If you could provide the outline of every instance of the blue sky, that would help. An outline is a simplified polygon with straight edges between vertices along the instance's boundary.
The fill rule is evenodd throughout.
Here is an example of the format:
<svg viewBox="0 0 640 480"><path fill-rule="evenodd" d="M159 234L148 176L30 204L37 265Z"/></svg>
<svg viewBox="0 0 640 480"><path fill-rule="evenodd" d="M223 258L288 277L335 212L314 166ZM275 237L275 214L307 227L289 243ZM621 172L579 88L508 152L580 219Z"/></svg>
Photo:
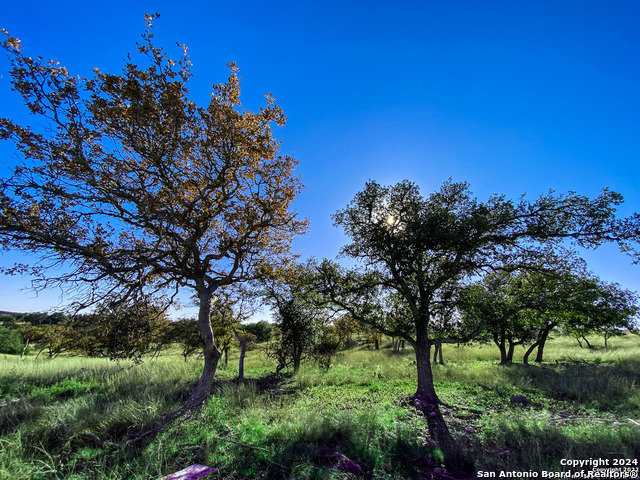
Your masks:
<svg viewBox="0 0 640 480"><path fill-rule="evenodd" d="M406 178L417 182L426 195L448 178L467 182L482 201L495 192L515 198L524 193L531 199L551 188L561 192L572 190L594 197L605 186L623 194L626 200L621 215L640 209L640 92L640 2L634 1L364 1L290 1L122 2L103 3L64 1L9 2L1 8L0 26L21 39L28 55L56 58L74 74L89 75L93 67L116 72L144 29L144 11L162 14L154 28L157 41L177 57L180 52L174 42L188 44L195 69L190 89L196 101L207 102L211 84L223 81L227 75L226 63L235 60L241 69L244 106L252 110L261 107L265 92L273 92L288 117L288 124L275 132L283 141L282 151L300 160L299 171L307 188L296 201L297 211L310 218L311 232L294 244L301 256L334 257L346 239L331 223L330 214L345 206L370 178L388 185ZM612 246L587 255L591 268L604 279L640 292L639 268ZM19 290L29 285L27 277L0 278L0 310L25 311L46 310L59 304L57 292L35 295ZM7 60L0 59L0 115L25 119L17 96L10 91ZM0 143L0 163L11 162L11 147ZM6 253L0 261L5 266L21 256Z"/></svg>

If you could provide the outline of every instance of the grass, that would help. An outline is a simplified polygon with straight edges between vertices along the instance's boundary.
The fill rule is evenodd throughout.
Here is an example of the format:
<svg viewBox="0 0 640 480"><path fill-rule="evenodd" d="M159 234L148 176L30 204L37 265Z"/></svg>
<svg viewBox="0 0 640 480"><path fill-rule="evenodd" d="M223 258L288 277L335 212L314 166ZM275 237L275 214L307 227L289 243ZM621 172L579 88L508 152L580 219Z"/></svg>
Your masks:
<svg viewBox="0 0 640 480"><path fill-rule="evenodd" d="M262 478L308 478L319 479L362 478L347 469L347 458L375 478L397 479L426 477L442 456L429 437L425 419L402 400L416 390L414 358L410 349L395 355L387 347L379 351L359 347L339 353L328 371L305 364L297 375L272 376L273 366L260 349L249 352L245 369L248 381L240 385L234 381L236 356L231 354L229 367L219 369L216 392L199 415L160 435L116 450L106 442L122 445L163 414L180 407L197 381L202 361L194 358L185 362L178 351L165 351L161 357L136 366L80 357L48 359L30 357L0 356L0 479L156 479L197 462L219 468L219 479ZM543 364L499 366L497 350L488 345L444 346L445 365L433 366L436 384L451 431L472 455L479 471L561 471L561 458L640 458L640 339L634 335L611 339L609 349L582 350L573 339L557 338L548 343ZM513 394L523 394L531 401L527 407L509 402Z"/></svg>

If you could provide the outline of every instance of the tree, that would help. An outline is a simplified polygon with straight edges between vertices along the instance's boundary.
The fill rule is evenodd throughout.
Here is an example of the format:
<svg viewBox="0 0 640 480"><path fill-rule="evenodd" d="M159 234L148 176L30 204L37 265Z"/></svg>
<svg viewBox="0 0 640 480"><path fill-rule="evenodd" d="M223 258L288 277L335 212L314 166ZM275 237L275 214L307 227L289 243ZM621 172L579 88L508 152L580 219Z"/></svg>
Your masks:
<svg viewBox="0 0 640 480"><path fill-rule="evenodd" d="M255 347L257 343L257 337L251 333L241 330L240 331L236 330L235 326L232 326L232 330L235 337L240 347L239 365L238 374L238 381L243 383L244 379L244 365L245 355L247 350Z"/></svg>
<svg viewBox="0 0 640 480"><path fill-rule="evenodd" d="M313 274L310 264L294 264L289 270L286 277L276 280L267 280L262 282L261 294L266 304L272 307L274 314L275 333L267 350L267 355L276 359L277 363L276 373L289 366L293 366L294 372L298 371L302 361L313 354L313 347L322 332L323 320L320 307L314 302L314 294L310 280Z"/></svg>
<svg viewBox="0 0 640 480"><path fill-rule="evenodd" d="M62 323L56 324L45 324L36 326L26 325L20 328L22 335L29 340L38 344L39 350L36 358L47 348L49 358L54 358L63 353L79 351L81 342L77 331L72 328L69 324Z"/></svg>
<svg viewBox="0 0 640 480"><path fill-rule="evenodd" d="M608 338L633 327L634 319L640 309L637 295L620 287L618 284L602 282L597 277L576 278L570 286L572 290L565 296L564 303L568 312L561 326L565 332L578 338L582 338L589 345L586 335L596 332L603 333L606 347ZM542 361L542 350L538 347L537 363Z"/></svg>
<svg viewBox="0 0 640 480"><path fill-rule="evenodd" d="M357 321L356 321L348 315L340 315L333 323L336 330L336 335L338 336L340 345L343 348L348 348L354 345L355 341L352 336L361 331L361 328Z"/></svg>
<svg viewBox="0 0 640 480"><path fill-rule="evenodd" d="M276 332L267 350L267 355L277 360L276 373L289 366L293 367L294 372L298 371L303 360L311 355L313 346L320 332L318 323L313 311L300 296L294 294L289 298L280 298L277 303L275 315Z"/></svg>
<svg viewBox="0 0 640 480"><path fill-rule="evenodd" d="M330 325L323 325L317 338L315 343L312 348L312 355L319 366L323 369L329 369L331 365L331 362L341 343L336 326Z"/></svg>
<svg viewBox="0 0 640 480"><path fill-rule="evenodd" d="M235 302L228 296L223 294L216 296L213 300L211 314L211 319L212 329L214 336L217 340L217 344L224 358L224 365L228 366L228 354L236 337L234 328L241 322L233 308Z"/></svg>
<svg viewBox="0 0 640 480"><path fill-rule="evenodd" d="M9 328L5 326L0 326L0 353L13 354L17 354L21 352L24 346L23 336L16 330Z"/></svg>
<svg viewBox="0 0 640 480"><path fill-rule="evenodd" d="M99 304L92 314L76 316L70 325L74 332L73 349L92 356L106 357L112 360L121 360L128 359L140 364L144 354L148 353L154 347L162 346L167 340L165 332L169 327L169 322L161 307L148 298L133 298L126 302L106 302Z"/></svg>
<svg viewBox="0 0 640 480"><path fill-rule="evenodd" d="M245 332L255 335L258 343L268 342L271 338L273 331L273 325L266 320L262 320L254 323L243 324L242 327Z"/></svg>
<svg viewBox="0 0 640 480"><path fill-rule="evenodd" d="M214 86L208 105L200 106L190 99L187 85L192 70L185 46L181 58L172 61L153 41L152 20L158 15L146 15L147 28L138 47L139 64L129 57L120 75L95 71L91 79L74 76L56 62L25 56L19 40L7 34L3 44L10 55L12 84L43 128L23 126L5 118L0 119L0 138L14 142L21 161L10 176L0 181L0 245L6 249L19 249L40 255L44 265L63 269L28 269L40 279L37 288L60 285L73 291L81 308L108 296L126 299L143 291L146 295L170 293L169 301L184 287L195 291L199 305L198 324L204 343L204 370L186 406L199 406L209 392L220 356L210 324L211 302L219 288L266 275L287 258L293 236L305 232L306 224L289 208L303 185L294 174L296 160L279 152L279 144L272 132L272 124L283 125L286 117L269 93L265 107L254 113L243 109L240 102L240 81L236 64L228 64L231 72L226 82ZM26 265L15 265L8 273L25 271Z"/></svg>
<svg viewBox="0 0 640 480"><path fill-rule="evenodd" d="M513 272L498 272L487 275L482 281L466 290L466 299L460 304L466 315L477 316L476 321L484 321L486 330L492 334L495 342L501 349L501 363L511 363L513 355L513 346L535 339L524 354L523 361L527 365L530 354L537 349L535 361L542 362L545 344L551 332L557 327L579 336L595 331L614 333L628 327L631 319L638 310L636 296L614 284L606 284L582 269L577 270L575 261L572 266L559 258L554 261L556 268L552 271L529 270ZM505 351L505 339L510 349Z"/></svg>
<svg viewBox="0 0 640 480"><path fill-rule="evenodd" d="M620 195L605 189L600 196L592 200L572 192L564 196L550 192L531 203L523 198L516 202L494 195L485 204L473 198L466 183L445 182L439 190L424 199L415 184L406 180L388 188L370 180L345 209L334 213L334 224L341 227L352 242L342 248L341 254L362 261L362 270L349 272L327 262L320 266L324 279L322 288L333 301L349 311L353 317L366 323L376 323L375 306L378 291L392 291L402 299L413 328L403 327L394 332L385 324L386 332L405 339L415 349L417 370L417 389L415 397L430 412L427 417L431 433L443 451L446 465L457 474L468 474L473 467L454 442L440 411L431 368L430 349L436 343L452 343L468 339L473 333L456 338L437 336L443 325L434 325L433 314L439 305L448 303L462 283L485 270L512 270L529 266L552 252L560 254L567 242L592 249L605 242L617 241L623 249L632 253L638 237L640 218L637 214L627 219L616 219L615 208L623 201ZM448 321L453 327L457 320L451 317Z"/></svg>
<svg viewBox="0 0 640 480"><path fill-rule="evenodd" d="M171 331L171 338L182 347L182 354L186 363L189 354L200 353L203 351L204 343L196 319L183 319L171 323L170 327Z"/></svg>
<svg viewBox="0 0 640 480"><path fill-rule="evenodd" d="M483 324L484 328L500 351L500 364L504 365L513 363L513 356L515 347L528 341L534 333L534 328L531 321L529 297L521 293L522 279L512 272L497 272L486 276L480 281L462 290L459 296L459 306L466 321Z"/></svg>

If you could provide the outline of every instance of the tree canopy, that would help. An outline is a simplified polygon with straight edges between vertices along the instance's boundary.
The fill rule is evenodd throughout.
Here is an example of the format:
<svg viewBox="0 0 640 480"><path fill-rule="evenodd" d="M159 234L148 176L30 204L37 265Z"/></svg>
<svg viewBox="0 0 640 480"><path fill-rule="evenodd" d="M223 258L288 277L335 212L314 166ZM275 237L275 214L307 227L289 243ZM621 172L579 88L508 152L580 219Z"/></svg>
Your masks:
<svg viewBox="0 0 640 480"><path fill-rule="evenodd" d="M28 271L39 277L38 288L75 285L78 304L84 307L107 296L125 299L133 295L167 293L175 296L182 286L194 290L200 304L199 325L205 344L205 371L196 395L200 400L208 389L219 357L210 326L211 298L219 287L260 277L288 258L292 238L306 230L306 220L299 219L290 206L303 185L295 175L296 159L279 153L280 142L273 136L272 125L284 125L286 116L268 93L265 106L254 112L241 108L239 69L232 62L227 82L214 85L208 105L198 106L189 96L188 83L192 70L185 45L176 61L153 43L152 22L156 15L146 15L147 28L138 47L138 62L130 54L121 73L104 73L96 69L90 79L73 75L56 61L26 56L19 40L5 33L4 47L10 56L12 85L42 128L21 125L7 118L0 118L0 138L14 143L20 160L10 175L0 180L0 246L5 249L19 249L37 254L42 260L38 267L15 265L8 273Z"/></svg>
<svg viewBox="0 0 640 480"><path fill-rule="evenodd" d="M361 270L350 272L325 262L320 266L322 284L318 289L326 292L331 300L365 323L380 324L380 316L371 305L371 299L395 297L400 300L401 310L406 313L412 328L405 322L379 325L406 339L415 348L418 383L416 397L433 411L428 417L433 436L440 444L451 467L467 471L469 463L461 458L438 408L439 400L434 388L430 359L430 349L433 344L463 340L464 335L459 338L440 337L443 332L451 332L455 318L445 319L442 314L460 287L485 271L528 269L554 270L552 260L560 256L572 257L572 246L595 248L606 242L616 242L622 250L638 257L637 245L640 229L640 218L637 214L621 219L615 216L616 208L623 202L622 196L605 188L598 197L591 199L573 192L563 195L551 191L530 202L522 196L517 202L495 194L483 203L472 196L468 184L447 181L435 192L423 198L416 183L404 181L392 186L384 186L370 180L347 206L333 215L335 225L343 228L350 241L341 251L343 255L360 261Z"/></svg>

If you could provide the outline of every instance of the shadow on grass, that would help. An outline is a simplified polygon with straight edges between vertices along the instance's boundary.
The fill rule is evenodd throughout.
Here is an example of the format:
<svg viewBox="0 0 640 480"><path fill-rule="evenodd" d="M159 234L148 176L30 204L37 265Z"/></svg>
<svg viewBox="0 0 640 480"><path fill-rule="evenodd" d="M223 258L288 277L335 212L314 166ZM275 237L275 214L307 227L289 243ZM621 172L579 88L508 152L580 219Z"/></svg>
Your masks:
<svg viewBox="0 0 640 480"><path fill-rule="evenodd" d="M568 362L555 364L539 365L509 365L504 372L505 376L517 387L523 390L534 389L542 391L546 396L552 399L578 402L586 407L606 411L611 410L632 411L640 409L640 376L628 364L623 367L613 364L601 364L582 362Z"/></svg>

